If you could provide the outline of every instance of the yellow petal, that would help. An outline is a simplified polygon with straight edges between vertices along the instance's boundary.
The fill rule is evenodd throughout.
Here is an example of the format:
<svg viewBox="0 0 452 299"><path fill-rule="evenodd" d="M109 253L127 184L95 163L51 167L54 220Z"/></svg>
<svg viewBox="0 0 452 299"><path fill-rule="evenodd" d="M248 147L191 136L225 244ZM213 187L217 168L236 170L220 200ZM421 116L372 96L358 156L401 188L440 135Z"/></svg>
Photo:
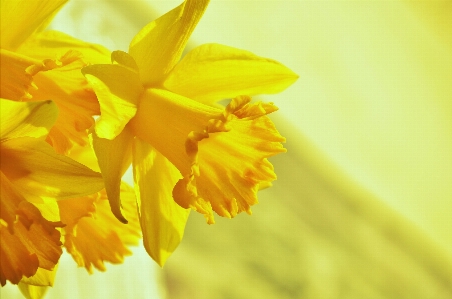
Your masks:
<svg viewBox="0 0 452 299"><path fill-rule="evenodd" d="M58 153L66 153L72 148L72 144L75 143L83 146L87 144L88 136L87 130L94 125L93 115L99 115L100 111L98 100L95 94L79 70L86 65L82 57L80 52L70 51L54 60L47 59L49 66L51 61L53 65L45 72L39 72L33 76L34 83L38 89L30 91L33 100L39 101L50 98L54 100L59 109L59 114L56 122L49 133L48 140Z"/></svg>
<svg viewBox="0 0 452 299"><path fill-rule="evenodd" d="M48 290L48 286L39 286L27 284L20 282L18 286L23 296L27 299L39 299L44 298L45 295Z"/></svg>
<svg viewBox="0 0 452 299"><path fill-rule="evenodd" d="M17 236L10 233L7 229L0 225L0 235L1 239L0 246L0 282L3 287L8 279L11 283L15 284L19 283L23 276L31 276L36 272L39 265L38 259L35 253L29 251L20 241Z"/></svg>
<svg viewBox="0 0 452 299"><path fill-rule="evenodd" d="M2 32L0 39L0 47L6 49L15 49L33 33L50 22L54 15L63 5L67 0L50 0L39 1L17 0L2 0L0 13L1 21L0 31Z"/></svg>
<svg viewBox="0 0 452 299"><path fill-rule="evenodd" d="M173 164L177 167L184 178L178 182L173 191L174 200L184 208L192 208L205 215L209 224L214 222L212 210L222 216L232 217L243 211L250 213L250 206L257 203L256 193L261 185L266 185L276 178L272 166L266 159L285 150L280 143L286 140L278 133L273 124L266 115L278 109L274 105L261 103L250 104L250 97L240 97L233 99L223 112L217 108L211 107L164 90L149 89L142 100L136 116L130 124L136 136L153 146Z"/></svg>
<svg viewBox="0 0 452 299"><path fill-rule="evenodd" d="M120 191L121 179L128 167L130 166L132 158L132 143L134 136L130 133L128 128L126 127L117 137L111 140L100 138L94 132L92 135L93 147L97 157L99 166L105 183L105 187L113 214L123 223L127 223L127 221L121 213L121 206Z"/></svg>
<svg viewBox="0 0 452 299"><path fill-rule="evenodd" d="M40 60L49 59L54 59L62 56L69 51L75 51L81 54L83 61L90 64L106 64L110 63L110 51L103 46L83 41L61 32L51 30L34 34L23 43L21 45L16 52L20 54Z"/></svg>
<svg viewBox="0 0 452 299"><path fill-rule="evenodd" d="M19 193L6 177L2 171L0 171L0 189L1 193L0 210L0 219L2 220L1 225L7 227L13 234L13 226L16 219L16 212L17 208L21 201L25 200L23 196Z"/></svg>
<svg viewBox="0 0 452 299"><path fill-rule="evenodd" d="M33 82L37 89L30 92L33 100L41 100L52 99L57 103L60 113L56 123L48 137L48 141L55 149L59 153L67 154L72 147L74 143L83 146L87 144L87 134L86 130L94 124L93 115L100 115L100 110L98 101L93 91L80 71L81 68L89 64L110 62L110 52L102 46L81 41L63 33L55 31L46 31L38 34L34 34L21 45L17 52L23 55L44 61L55 60L54 68L45 72L39 72L33 78Z"/></svg>
<svg viewBox="0 0 452 299"><path fill-rule="evenodd" d="M19 221L15 224L14 231L14 235L18 237L21 242L32 252L36 253L39 263L39 267L49 270L52 270L58 262L60 255L62 254L60 238L60 232L55 228L62 225L59 223L51 222L44 219L38 209L30 203L23 201L19 206Z"/></svg>
<svg viewBox="0 0 452 299"><path fill-rule="evenodd" d="M244 95L272 94L281 92L297 80L298 76L288 68L276 61L255 55L251 52L217 44L205 44L194 49L187 54L174 68L165 80L164 87L171 91L204 103L211 104L219 100L233 98L239 95Z"/></svg>
<svg viewBox="0 0 452 299"><path fill-rule="evenodd" d="M94 150L91 146L75 146L71 151L69 155L68 156L78 162L94 170L95 171L100 172L100 171L97 159Z"/></svg>
<svg viewBox="0 0 452 299"><path fill-rule="evenodd" d="M54 222L60 222L61 219L59 210L57 202L55 198L41 197L34 195L30 194L26 194L24 193L25 198L26 197L27 201L31 203L39 210L41 214L46 220Z"/></svg>
<svg viewBox="0 0 452 299"><path fill-rule="evenodd" d="M100 194L97 193L91 194L93 195L83 197L61 200L57 202L60 212L61 222L66 225L64 229L66 233L73 233L72 231L75 227L78 221L84 217L91 217L96 211L96 207L95 203Z"/></svg>
<svg viewBox="0 0 452 299"><path fill-rule="evenodd" d="M13 233L0 224L0 233L1 237L0 248L0 256L1 260L0 269L0 281L3 286L7 280L16 285L22 278L22 276L29 277L35 274L39 267L49 270L53 270L57 263L62 252L60 238L60 232L55 228L62 225L59 223L51 222L44 219L38 209L34 205L24 200L16 206L18 219L14 224Z"/></svg>
<svg viewBox="0 0 452 299"><path fill-rule="evenodd" d="M47 135L49 131L56 119L58 114L58 110L56 105L53 101L31 102L17 102L8 100L0 99L1 110L0 108L1 120L0 137L2 141L15 138L29 136L27 137L43 138Z"/></svg>
<svg viewBox="0 0 452 299"><path fill-rule="evenodd" d="M103 181L101 175L65 156L56 154L51 146L44 142L34 138L26 137L22 137L2 142L1 147L1 160L2 158L1 170L16 187L23 192L36 196L43 196L62 199L87 195L92 194L103 188Z"/></svg>
<svg viewBox="0 0 452 299"><path fill-rule="evenodd" d="M135 135L152 145L156 150L164 155L172 164L176 166L183 175L191 171L191 160L185 153L185 146L189 133L193 131L200 132L204 130L209 120L214 118L221 114L221 109L204 105L190 99L168 91L160 89L148 89L142 98L139 108L135 117L130 121L130 127Z"/></svg>
<svg viewBox="0 0 452 299"><path fill-rule="evenodd" d="M93 115L99 115L99 104L95 95L88 85L80 70L86 63L81 58L81 53L74 51L69 51L53 59L38 60L7 51L2 50L2 60L1 68L2 74L1 96L13 100L32 100L36 101L54 99L59 109L57 122L49 134L48 140L56 149L60 153L66 153L72 146L72 141L81 145L86 145L87 135L86 130L94 124Z"/></svg>
<svg viewBox="0 0 452 299"><path fill-rule="evenodd" d="M58 268L58 264L57 263L53 269L49 270L43 268L39 268L33 276L29 277L24 277L19 284L19 288L24 292L27 288L31 292L30 295L38 295L42 293L45 293L46 289L45 287L54 285L55 276ZM35 286L37 288L31 288Z"/></svg>
<svg viewBox="0 0 452 299"><path fill-rule="evenodd" d="M27 70L32 66L40 63L40 61L35 59L2 49L0 49L0 61L1 59L0 70L1 81L0 90L0 97L3 98L13 100L21 100L31 98L29 91L30 87L32 87L33 75L34 74Z"/></svg>
<svg viewBox="0 0 452 299"><path fill-rule="evenodd" d="M128 68L135 72L139 72L139 70L138 66L132 56L125 52L121 51L117 50L119 51L113 51L111 54L111 61L112 63L116 63Z"/></svg>
<svg viewBox="0 0 452 299"><path fill-rule="evenodd" d="M0 208L0 235L1 239L0 246L0 281L2 286L6 283L6 279L16 285L22 278L22 276L32 276L37 270L39 263L36 254L27 249L25 245L21 243L17 236L14 235L14 228L16 224L16 220L20 203L26 200L2 172L0 172L0 189L1 193Z"/></svg>
<svg viewBox="0 0 452 299"><path fill-rule="evenodd" d="M177 181L181 178L179 171L162 155L146 143L138 139L135 139L133 149L134 180L141 226L143 234L143 242L147 252L162 268L168 257L172 254L179 244L182 239L190 210L182 208L173 201L172 194L172 190Z"/></svg>
<svg viewBox="0 0 452 299"><path fill-rule="evenodd" d="M143 84L146 86L160 82L179 60L187 41L203 14L209 2L208 0L186 0L182 4L144 27L134 38L130 44L129 48L129 52L138 64Z"/></svg>
<svg viewBox="0 0 452 299"><path fill-rule="evenodd" d="M101 115L96 124L95 130L97 135L101 138L113 139L120 134L123 129L130 119L135 115L139 98L144 88L141 86L139 76L137 72L127 67L117 64L111 64L109 65L94 65L83 68L82 72L94 90L100 103Z"/></svg>
<svg viewBox="0 0 452 299"><path fill-rule="evenodd" d="M132 254L127 245L137 245L138 241L141 236L138 216L136 212L136 201L133 189L125 184L121 185L121 192L125 215L129 221L128 225L118 221L112 213L111 213L105 190L101 192L96 196L91 196L94 202L95 208L91 216L85 216L80 218L77 222L68 224L64 229L66 233L64 245L80 267L85 267L91 274L93 266L102 271L105 271L104 261L116 264L123 262L124 256ZM59 202L63 219L73 218L73 208L76 203L77 200L67 200Z"/></svg>

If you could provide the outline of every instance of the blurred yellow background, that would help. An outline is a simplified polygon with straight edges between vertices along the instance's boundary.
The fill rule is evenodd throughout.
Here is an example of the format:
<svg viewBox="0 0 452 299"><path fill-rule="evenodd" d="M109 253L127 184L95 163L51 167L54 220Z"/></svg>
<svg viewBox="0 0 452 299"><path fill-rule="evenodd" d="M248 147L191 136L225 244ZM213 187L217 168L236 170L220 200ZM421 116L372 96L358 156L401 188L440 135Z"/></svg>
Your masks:
<svg viewBox="0 0 452 299"><path fill-rule="evenodd" d="M141 248L121 266L109 265L107 273L97 273L90 277L66 257L60 267L55 287L46 298L298 298L452 298L452 71L452 1L299 1L295 0L243 1L213 0L194 33L187 50L203 43L216 42L244 49L280 61L300 75L299 80L284 93L259 98L274 103L281 108L273 117L282 135L286 137L288 153L272 158L278 178L273 187L259 193L260 204L253 208L253 216L239 215L235 220L219 219L213 227L206 225L203 217L192 212L183 242L162 271L156 268ZM58 15L51 26L79 38L103 44L112 50L127 50L129 41L146 24L182 1L122 0L102 0L94 1L72 0ZM2 298L22 298L11 288L2 288Z"/></svg>

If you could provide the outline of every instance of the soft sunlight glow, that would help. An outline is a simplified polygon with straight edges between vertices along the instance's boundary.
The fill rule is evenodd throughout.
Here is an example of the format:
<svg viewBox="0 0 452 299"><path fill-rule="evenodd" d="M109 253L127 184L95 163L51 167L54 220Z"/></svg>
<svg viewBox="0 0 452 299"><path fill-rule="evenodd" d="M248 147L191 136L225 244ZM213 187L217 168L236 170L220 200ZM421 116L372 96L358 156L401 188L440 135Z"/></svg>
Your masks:
<svg viewBox="0 0 452 299"><path fill-rule="evenodd" d="M85 60L76 52L58 54L58 47L42 48L39 43L26 41L26 22L13 22L2 14L2 82L21 84L2 86L2 97L28 100L8 109L15 113L2 114L2 189L2 212L17 209L23 196L40 210L20 206L23 228L32 219L54 251L48 259L30 254L27 267L16 261L24 272L39 266L39 276L23 281L54 283L43 298L122 298L209 299L213 298L312 299L401 299L452 299L452 182L452 3L445 1L398 1L212 0L206 9L204 0L190 1L190 8L178 10L158 25L173 26L170 34L162 28L163 35L150 33L157 25L144 26L181 4L184 0L69 0L48 26L84 41L76 43L64 35L44 36L64 41L66 52L74 47L83 52ZM57 232L82 241L74 248L65 243L56 273L41 269L51 267L58 254ZM0 298L24 299L18 287L8 282L0 288ZM93 206L100 209L97 222L73 230L79 220L93 211ZM37 2L22 11L31 20L47 10ZM122 180L135 188L139 205L130 204L132 189L120 189L120 175L128 167ZM70 177L79 176L76 184L59 183L60 167ZM65 105L71 98L88 99L85 106ZM56 163L56 154L43 144L51 144L57 152L71 155ZM1 213L1 230L16 220ZM41 169L42 152L47 154L50 167ZM48 105L31 104L30 99L55 101ZM94 145L100 165L93 152L80 149L85 145ZM105 193L100 173L88 170L82 164L102 173L108 187ZM64 203L51 197L70 197L64 214ZM237 97L236 90L243 90L254 98ZM24 76L20 71L29 63L39 64L27 69ZM110 194L113 214L107 205L106 192ZM236 99L222 101L215 106L216 97ZM62 228L60 217L71 225ZM231 202L224 194L237 194ZM160 60L147 59L156 53ZM144 240L138 240L138 232L144 234ZM87 184L89 176L96 182Z"/></svg>

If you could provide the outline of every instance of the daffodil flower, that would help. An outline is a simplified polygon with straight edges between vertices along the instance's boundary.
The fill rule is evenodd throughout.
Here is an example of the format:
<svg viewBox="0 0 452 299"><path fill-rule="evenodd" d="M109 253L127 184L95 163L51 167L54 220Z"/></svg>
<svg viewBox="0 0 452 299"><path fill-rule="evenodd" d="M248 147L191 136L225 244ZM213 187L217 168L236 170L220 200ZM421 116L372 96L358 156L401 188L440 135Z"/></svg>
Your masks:
<svg viewBox="0 0 452 299"><path fill-rule="evenodd" d="M57 107L52 101L28 102L17 102L9 100L1 99L0 104L1 121L0 144L1 160L0 173L1 177L0 226L1 243L0 248L0 280L2 287L8 280L15 284L28 277L35 275L39 269L53 270L58 261L61 254L60 232L57 228L62 226L56 200L85 196L98 192L103 186L103 181L100 174L79 163L65 156L56 153L52 147L46 143L45 139L57 116Z"/></svg>
<svg viewBox="0 0 452 299"><path fill-rule="evenodd" d="M37 1L15 0L1 0L1 37L0 41L1 73L2 82L0 92L2 98L19 101L38 101L52 99L58 105L59 115L54 125L48 135L47 140L59 153L68 153L74 144L87 145L87 131L94 123L93 116L99 114L99 105L95 95L80 72L80 69L90 63L103 63L108 62L110 52L101 46L86 43L59 32L43 30L57 12L67 0L51 0Z"/></svg>
<svg viewBox="0 0 452 299"><path fill-rule="evenodd" d="M297 75L278 62L257 56L249 52L217 44L208 44L195 48L179 61L188 39L204 12L209 1L187 1L146 26L130 42L129 53L114 51L111 56L112 64L98 64L85 67L82 71L94 90L99 100L101 115L96 124L93 135L93 144L104 180L112 211L123 222L127 221L121 212L120 187L121 177L129 165L133 164L135 186L145 247L152 258L162 265L180 242L190 208L204 214L208 223L214 223L213 211L222 216L231 218L244 211L251 213L250 207L257 203L256 192L276 178L272 166L266 158L285 151L281 144L285 139L278 133L270 119L266 115L278 109L273 104L251 103L249 95L277 93L285 89L297 79ZM231 102L224 110L215 104L219 100L232 98Z"/></svg>

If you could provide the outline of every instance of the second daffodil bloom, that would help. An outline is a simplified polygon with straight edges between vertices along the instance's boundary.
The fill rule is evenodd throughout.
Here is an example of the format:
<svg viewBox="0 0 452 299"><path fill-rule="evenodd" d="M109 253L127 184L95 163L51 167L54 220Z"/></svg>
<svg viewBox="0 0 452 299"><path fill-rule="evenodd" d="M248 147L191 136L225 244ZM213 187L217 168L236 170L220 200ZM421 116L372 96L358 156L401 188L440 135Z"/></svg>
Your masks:
<svg viewBox="0 0 452 299"><path fill-rule="evenodd" d="M79 163L65 156L55 153L54 149L44 141L57 116L57 107L52 101L28 102L17 102L0 98L1 125L0 148L1 157L0 174L0 189L1 193L0 210L0 282L3 287L8 279L13 285L21 282L34 285L49 284L48 280L55 275L48 272L54 270L62 253L59 228L64 226L60 218L57 200L67 200L96 193L103 188L103 182L100 174Z"/></svg>
<svg viewBox="0 0 452 299"><path fill-rule="evenodd" d="M96 124L93 136L93 144L105 182L106 188L112 211L120 221L127 222L121 213L120 179L132 161L139 213L146 250L162 266L181 240L190 208L204 214L208 223L214 223L213 211L222 216L231 218L243 211L251 213L250 207L257 203L256 193L261 188L269 185L276 177L267 158L285 150L281 144L285 139L278 133L270 119L266 115L278 109L273 104L259 103L250 103L251 95L276 93L282 91L299 77L279 62L257 56L249 52L217 44L208 44L197 47L180 60L182 52L188 39L208 5L206 0L187 0L177 7L146 26L134 37L129 47L129 52L116 51L111 54L112 64L92 65L81 69L99 99L101 115ZM217 101L234 98L225 109L218 108Z"/></svg>
<svg viewBox="0 0 452 299"><path fill-rule="evenodd" d="M1 64L0 68L2 81L0 92L2 98L19 101L40 101L52 99L58 107L59 112L57 120L47 136L47 142L51 144L58 153L69 153L74 144L87 145L88 136L87 131L94 123L93 115L99 115L99 105L95 95L80 72L81 68L91 63L109 63L109 51L101 46L81 41L61 32L43 30L67 0L45 0L39 1L17 0L1 0L1 8L0 12L1 22L0 52Z"/></svg>

